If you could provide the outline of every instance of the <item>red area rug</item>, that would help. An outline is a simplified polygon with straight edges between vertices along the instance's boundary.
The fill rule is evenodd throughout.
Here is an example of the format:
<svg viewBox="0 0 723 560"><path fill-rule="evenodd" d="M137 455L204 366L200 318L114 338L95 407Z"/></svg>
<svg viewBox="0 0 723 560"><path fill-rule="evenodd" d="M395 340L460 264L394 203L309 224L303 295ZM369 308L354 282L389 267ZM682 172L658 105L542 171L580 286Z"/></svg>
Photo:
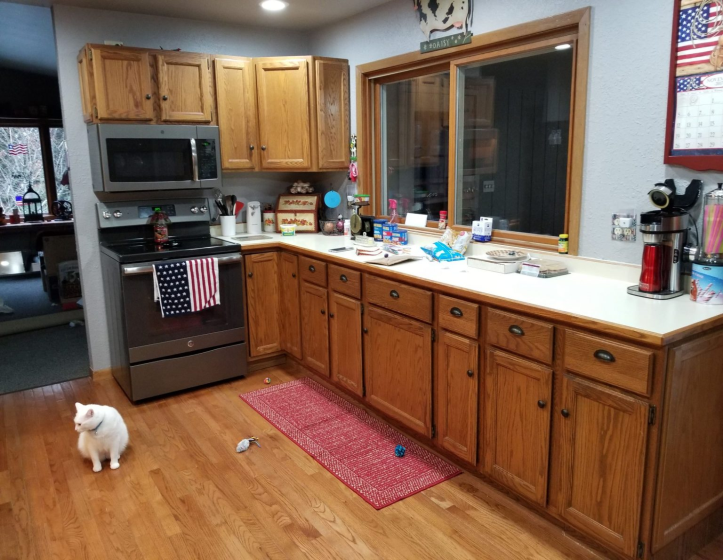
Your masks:
<svg viewBox="0 0 723 560"><path fill-rule="evenodd" d="M399 432L310 379L303 378L283 384L239 395L243 400L346 485L376 509L380 509L460 474L461 470L420 446ZM405 457L397 458L394 452L397 444L406 447Z"/></svg>

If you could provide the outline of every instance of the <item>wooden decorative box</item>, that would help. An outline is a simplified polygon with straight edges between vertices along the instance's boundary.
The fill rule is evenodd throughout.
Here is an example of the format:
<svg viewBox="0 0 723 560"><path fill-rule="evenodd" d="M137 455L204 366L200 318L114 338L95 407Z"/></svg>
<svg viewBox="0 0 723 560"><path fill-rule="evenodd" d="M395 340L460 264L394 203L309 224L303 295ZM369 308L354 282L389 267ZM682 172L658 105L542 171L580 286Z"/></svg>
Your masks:
<svg viewBox="0 0 723 560"><path fill-rule="evenodd" d="M281 231L281 225L296 224L296 232L303 233L314 233L318 232L318 215L320 202L320 198L318 194L308 194L304 195L294 194L284 194L279 196L276 209L277 219L277 232Z"/></svg>

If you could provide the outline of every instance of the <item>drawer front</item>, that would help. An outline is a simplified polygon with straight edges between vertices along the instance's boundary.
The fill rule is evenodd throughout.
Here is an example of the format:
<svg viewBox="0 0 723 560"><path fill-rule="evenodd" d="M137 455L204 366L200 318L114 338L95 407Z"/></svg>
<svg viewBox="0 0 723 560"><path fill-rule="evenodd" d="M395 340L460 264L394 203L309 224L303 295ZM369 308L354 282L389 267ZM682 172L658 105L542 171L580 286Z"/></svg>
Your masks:
<svg viewBox="0 0 723 560"><path fill-rule="evenodd" d="M329 269L328 274L330 287L335 291L357 299L361 299L361 273L345 268L333 265L329 265Z"/></svg>
<svg viewBox="0 0 723 560"><path fill-rule="evenodd" d="M371 276L366 276L365 281L366 295L369 303L415 318L428 323L432 323L432 293L428 291Z"/></svg>
<svg viewBox="0 0 723 560"><path fill-rule="evenodd" d="M440 328L454 332L472 338L477 338L479 331L479 305L446 296L439 296L438 320Z"/></svg>
<svg viewBox="0 0 723 560"><path fill-rule="evenodd" d="M299 257L299 264L300 274L302 279L322 287L327 287L327 264L322 261L305 257Z"/></svg>
<svg viewBox="0 0 723 560"><path fill-rule="evenodd" d="M547 364L552 364L553 351L554 325L524 317L492 309L487 312L486 331L487 343L503 348L520 355Z"/></svg>
<svg viewBox="0 0 723 560"><path fill-rule="evenodd" d="M569 330L566 332L564 356L566 369L596 380L643 395L650 395L654 356L652 351L627 345L604 338Z"/></svg>

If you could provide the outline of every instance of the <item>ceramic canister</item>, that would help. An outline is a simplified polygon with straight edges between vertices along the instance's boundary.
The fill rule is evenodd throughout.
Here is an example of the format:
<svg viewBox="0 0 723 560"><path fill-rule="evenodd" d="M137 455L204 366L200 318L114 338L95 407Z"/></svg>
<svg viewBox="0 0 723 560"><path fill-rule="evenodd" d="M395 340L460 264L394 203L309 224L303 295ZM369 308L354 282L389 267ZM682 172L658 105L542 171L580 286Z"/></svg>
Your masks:
<svg viewBox="0 0 723 560"><path fill-rule="evenodd" d="M697 303L712 305L723 305L723 265L693 264L691 288L691 299Z"/></svg>
<svg viewBox="0 0 723 560"><path fill-rule="evenodd" d="M276 222L276 212L263 212L263 231L268 233L272 233L276 232L277 225Z"/></svg>

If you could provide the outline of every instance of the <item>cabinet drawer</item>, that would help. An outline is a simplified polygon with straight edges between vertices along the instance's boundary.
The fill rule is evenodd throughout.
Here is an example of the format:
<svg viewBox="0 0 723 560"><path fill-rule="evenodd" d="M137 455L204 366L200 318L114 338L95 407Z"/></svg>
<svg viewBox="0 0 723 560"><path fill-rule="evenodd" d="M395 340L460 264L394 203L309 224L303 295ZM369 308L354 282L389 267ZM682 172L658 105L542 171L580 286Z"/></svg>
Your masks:
<svg viewBox="0 0 723 560"><path fill-rule="evenodd" d="M606 339L574 331L566 331L564 358L566 369L617 387L623 388L642 395L649 395L651 386L653 362L654 357L653 352Z"/></svg>
<svg viewBox="0 0 723 560"><path fill-rule="evenodd" d="M322 287L327 287L327 264L322 261L305 257L299 257L299 263L300 273L302 279Z"/></svg>
<svg viewBox="0 0 723 560"><path fill-rule="evenodd" d="M472 338L477 338L479 330L479 305L446 296L439 296L438 320L440 328L454 332Z"/></svg>
<svg viewBox="0 0 723 560"><path fill-rule="evenodd" d="M366 276L365 280L367 300L371 303L402 314L419 319L428 323L432 323L432 293L428 291L371 276Z"/></svg>
<svg viewBox="0 0 723 560"><path fill-rule="evenodd" d="M554 327L553 325L517 315L511 314L496 310L490 309L487 314L486 333L488 343L506 349L522 356L548 364L552 364Z"/></svg>
<svg viewBox="0 0 723 560"><path fill-rule="evenodd" d="M361 273L345 268L333 265L329 265L329 283L332 290L349 296L357 299L361 299Z"/></svg>

